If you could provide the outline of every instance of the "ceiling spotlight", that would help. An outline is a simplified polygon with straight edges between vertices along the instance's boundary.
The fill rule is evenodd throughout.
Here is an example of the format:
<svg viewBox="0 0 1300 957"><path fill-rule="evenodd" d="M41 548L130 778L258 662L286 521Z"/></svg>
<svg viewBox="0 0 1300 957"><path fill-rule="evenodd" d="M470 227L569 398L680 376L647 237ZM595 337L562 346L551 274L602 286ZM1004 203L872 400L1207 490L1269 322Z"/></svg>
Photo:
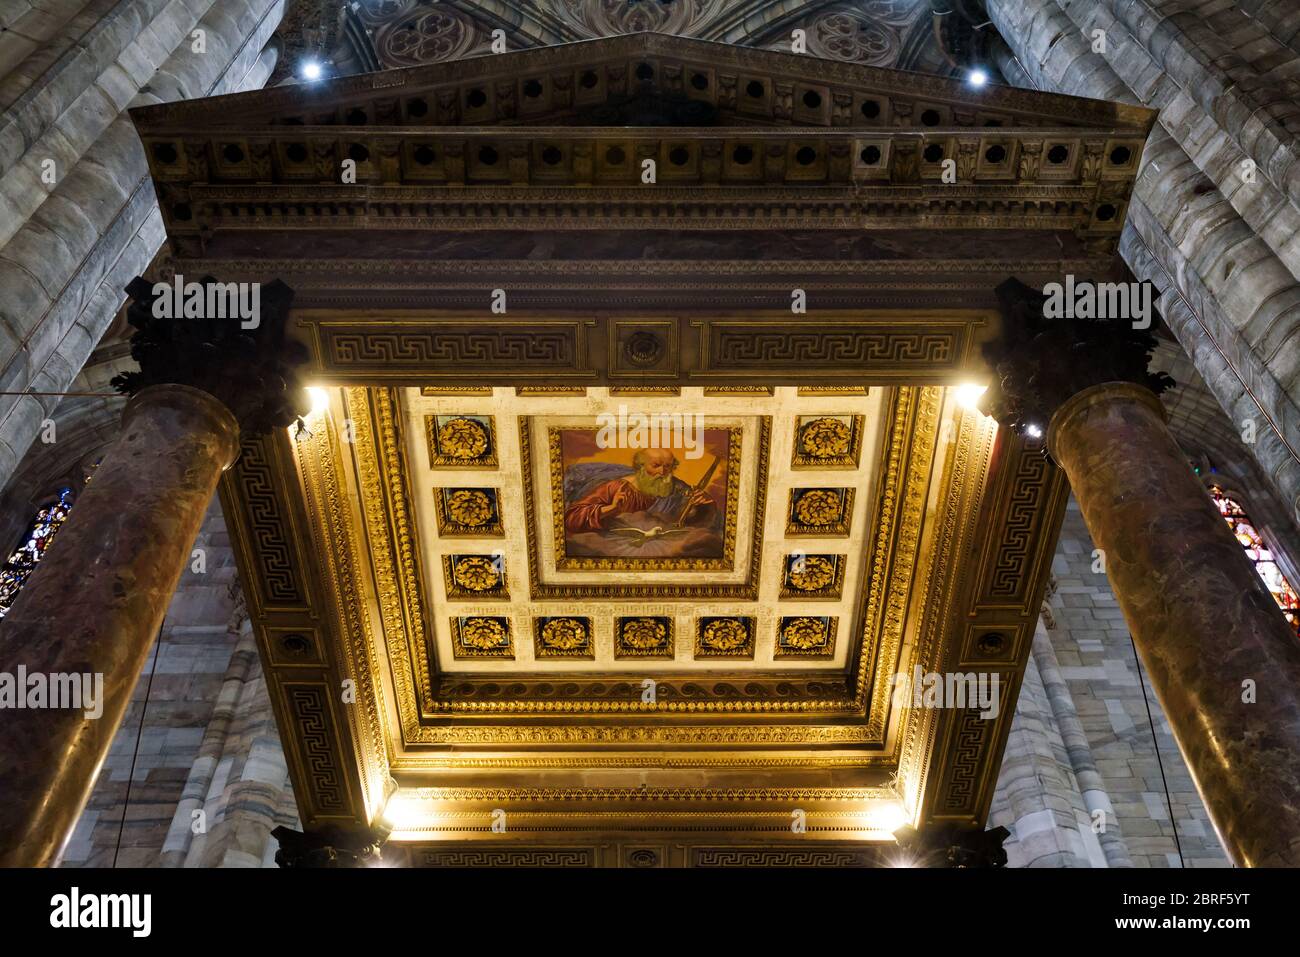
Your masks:
<svg viewBox="0 0 1300 957"><path fill-rule="evenodd" d="M317 60L307 60L301 65L300 74L305 80L316 80L322 77L323 71L322 65Z"/></svg>
<svg viewBox="0 0 1300 957"><path fill-rule="evenodd" d="M988 386L975 383L966 383L956 387L954 394L958 403L968 409L979 412L978 400L987 390Z"/></svg>
<svg viewBox="0 0 1300 957"><path fill-rule="evenodd" d="M1025 427L1025 433L1032 438L1041 438L1043 434L1041 428L1034 424L1030 424Z"/></svg>
<svg viewBox="0 0 1300 957"><path fill-rule="evenodd" d="M977 67L969 70L967 76L967 82L974 87L981 87L985 86L989 78L987 72L981 68Z"/></svg>
<svg viewBox="0 0 1300 957"><path fill-rule="evenodd" d="M329 394L325 389L317 387L307 387L307 391L311 401L311 415L318 415L328 410L329 406Z"/></svg>

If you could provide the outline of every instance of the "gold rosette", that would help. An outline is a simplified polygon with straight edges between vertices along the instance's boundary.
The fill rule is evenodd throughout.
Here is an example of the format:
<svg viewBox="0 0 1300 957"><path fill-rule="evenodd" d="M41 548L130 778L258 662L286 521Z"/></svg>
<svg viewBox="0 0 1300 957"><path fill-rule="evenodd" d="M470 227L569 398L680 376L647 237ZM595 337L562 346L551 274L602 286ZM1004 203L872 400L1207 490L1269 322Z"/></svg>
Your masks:
<svg viewBox="0 0 1300 957"><path fill-rule="evenodd" d="M572 651L583 647L587 640L587 629L582 622L574 618L557 618L546 622L541 631L541 643L548 648L563 651Z"/></svg>
<svg viewBox="0 0 1300 957"><path fill-rule="evenodd" d="M483 491L460 489L451 493L446 500L447 514L458 524L469 527L477 527L485 524L492 518L492 506L490 498Z"/></svg>
<svg viewBox="0 0 1300 957"><path fill-rule="evenodd" d="M453 577L456 583L469 591L480 592L491 590L501 582L501 575L493 559L479 556L469 556L456 561Z"/></svg>
<svg viewBox="0 0 1300 957"><path fill-rule="evenodd" d="M849 426L839 419L825 417L814 420L806 425L801 432L800 443L805 455L816 458L826 458L846 455L850 452L851 431Z"/></svg>
<svg viewBox="0 0 1300 957"><path fill-rule="evenodd" d="M832 561L820 556L806 556L791 563L788 580L791 586L802 591L818 591L831 584L835 577L835 567Z"/></svg>
<svg viewBox="0 0 1300 957"><path fill-rule="evenodd" d="M508 640L505 628L498 621L488 618L475 618L466 620L461 624L460 633L461 641L465 646L483 650L495 649L505 646Z"/></svg>
<svg viewBox="0 0 1300 957"><path fill-rule="evenodd" d="M837 520L841 512L842 502L838 493L828 489L816 489L803 494L796 503L795 514L800 523L810 526L822 526L831 524Z"/></svg>
<svg viewBox="0 0 1300 957"><path fill-rule="evenodd" d="M782 631L782 640L785 645L796 650L806 651L824 647L827 635L826 625L822 620L809 617L799 617L791 620L786 623Z"/></svg>
<svg viewBox="0 0 1300 957"><path fill-rule="evenodd" d="M488 436L486 430L477 422L467 418L457 417L444 424L438 434L439 451L450 458L469 460L482 456L488 449Z"/></svg>
<svg viewBox="0 0 1300 957"><path fill-rule="evenodd" d="M702 645L712 650L729 651L743 647L748 642L748 632L744 623L736 619L720 619L711 622L704 628L701 638Z"/></svg>

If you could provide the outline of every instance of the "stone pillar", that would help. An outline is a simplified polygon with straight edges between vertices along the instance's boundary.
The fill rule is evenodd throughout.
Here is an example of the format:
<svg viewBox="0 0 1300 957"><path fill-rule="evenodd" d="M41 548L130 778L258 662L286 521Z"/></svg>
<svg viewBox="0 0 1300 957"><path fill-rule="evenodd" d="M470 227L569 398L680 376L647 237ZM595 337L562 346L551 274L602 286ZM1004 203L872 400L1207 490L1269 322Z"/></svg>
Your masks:
<svg viewBox="0 0 1300 957"><path fill-rule="evenodd" d="M1042 297L1012 279L998 289L1004 316L1003 335L984 351L998 375L982 403L1002 424L1021 431L1046 430L1049 452L1067 474L1092 537L1105 556L1107 574L1175 736L1229 855L1242 866L1300 866L1300 755L1300 643L1192 471L1167 428L1157 393L1172 385L1166 376L1145 371L1155 339L1123 322L1042 318Z"/></svg>
<svg viewBox="0 0 1300 957"><path fill-rule="evenodd" d="M281 282L261 289L257 328L241 329L240 319L155 318L151 284L138 279L130 285L133 354L142 368L113 380L120 390L133 396L125 412L122 432L71 512L56 541L0 627L0 673L44 677L54 689L56 675L86 676L96 700L75 706L8 709L0 717L0 866L44 866L55 861L90 792L167 608L221 474L236 458L241 430L253 434L289 425L308 403L288 364L302 359L305 349L283 342L290 292Z"/></svg>

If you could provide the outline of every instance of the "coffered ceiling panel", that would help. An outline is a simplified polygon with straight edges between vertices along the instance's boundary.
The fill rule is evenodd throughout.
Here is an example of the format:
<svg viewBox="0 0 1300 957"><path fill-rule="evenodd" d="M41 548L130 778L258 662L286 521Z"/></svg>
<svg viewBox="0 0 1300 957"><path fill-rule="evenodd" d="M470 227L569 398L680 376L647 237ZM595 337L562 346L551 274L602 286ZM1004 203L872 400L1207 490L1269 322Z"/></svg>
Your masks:
<svg viewBox="0 0 1300 957"><path fill-rule="evenodd" d="M859 642L869 506L874 497L881 440L881 390L803 395L794 386L727 393L690 387L661 393L614 389L555 391L497 388L490 395L401 393L405 441L427 593L442 612L433 616L433 656L442 672L632 673L843 669ZM463 643L467 626L511 640L478 648ZM662 632L665 644L639 649L628 641L636 631ZM734 630L753 629L743 640L713 637ZM555 647L550 634L561 629L568 647Z"/></svg>

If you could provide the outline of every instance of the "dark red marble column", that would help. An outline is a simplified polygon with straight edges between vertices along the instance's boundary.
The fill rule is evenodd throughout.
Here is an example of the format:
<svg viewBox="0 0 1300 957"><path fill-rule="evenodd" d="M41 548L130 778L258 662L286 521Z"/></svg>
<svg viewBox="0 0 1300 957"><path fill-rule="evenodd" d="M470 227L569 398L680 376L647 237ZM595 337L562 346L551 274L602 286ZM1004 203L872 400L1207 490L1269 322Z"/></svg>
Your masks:
<svg viewBox="0 0 1300 957"><path fill-rule="evenodd" d="M127 288L133 300L127 315L133 328L132 353L141 369L115 377L112 384L130 396L121 431L0 627L0 674L82 675L102 677L102 693L91 718L84 707L0 709L0 866L45 866L55 862L89 795L159 629L222 471L234 462L241 437L288 426L310 405L293 369L306 359L306 348L285 338L291 291L278 281L259 288L257 323L222 317L169 318L176 310L155 309L154 285L138 278Z"/></svg>
<svg viewBox="0 0 1300 957"><path fill-rule="evenodd" d="M102 674L102 714L90 719L82 709L5 710L0 720L0 866L39 866L53 863L79 815L123 717L219 479L238 451L239 423L221 402L202 390L180 385L157 385L142 390L126 406L121 436L105 455L90 484L76 502L47 555L0 627L3 661L11 674L20 663L29 674Z"/></svg>
<svg viewBox="0 0 1300 957"><path fill-rule="evenodd" d="M982 350L995 375L980 405L1005 427L1035 436L1046 429L1049 452L1066 473L1094 542L1104 552L1106 573L1178 743L1224 845L1234 861L1242 866L1300 866L1300 643L1169 432L1158 395L1176 384L1165 374L1148 370L1156 341L1149 330L1125 319L1046 318L1043 294L1011 278L998 288L1003 328Z"/></svg>
<svg viewBox="0 0 1300 957"><path fill-rule="evenodd" d="M1273 599L1193 472L1166 426L1162 405L1149 389L1126 381L1089 387L1064 403L1052 418L1047 437L1051 454L1066 472L1094 542L1104 552L1106 572L1170 725L1222 840L1233 860L1243 866L1300 866L1300 644ZM1246 681L1255 682L1254 702L1243 702Z"/></svg>

